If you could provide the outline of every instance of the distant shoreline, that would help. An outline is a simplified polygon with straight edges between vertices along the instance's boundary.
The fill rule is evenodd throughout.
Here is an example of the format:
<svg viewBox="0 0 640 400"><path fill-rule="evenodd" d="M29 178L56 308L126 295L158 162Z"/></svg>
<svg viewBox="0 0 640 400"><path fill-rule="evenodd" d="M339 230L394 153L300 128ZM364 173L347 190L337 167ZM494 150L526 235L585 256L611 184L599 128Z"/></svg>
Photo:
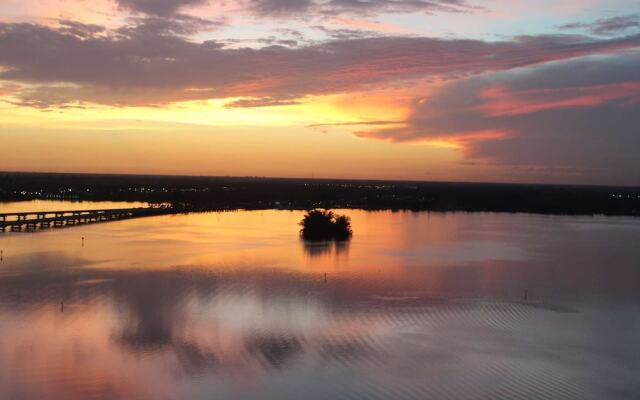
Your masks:
<svg viewBox="0 0 640 400"><path fill-rule="evenodd" d="M397 179L351 178L313 177L280 176L208 175L160 174L143 174L88 172L9 171L0 170L0 180L4 177L12 176L55 177L74 177L103 179L107 178L140 179L181 180L240 181L295 181L318 182L357 182L366 183L425 184L464 185L487 185L561 187L594 188L627 189L640 191L640 185L621 185L599 184L569 183L511 182L489 181L464 181Z"/></svg>
<svg viewBox="0 0 640 400"><path fill-rule="evenodd" d="M640 216L640 188L620 187L563 185L511 184L393 181L343 180L312 179L157 176L28 173L0 173L0 201L49 200L92 201L132 201L154 203L170 203L178 212L268 209L305 210L316 208L377 210L403 210L445 212L496 212L559 215L587 215Z"/></svg>

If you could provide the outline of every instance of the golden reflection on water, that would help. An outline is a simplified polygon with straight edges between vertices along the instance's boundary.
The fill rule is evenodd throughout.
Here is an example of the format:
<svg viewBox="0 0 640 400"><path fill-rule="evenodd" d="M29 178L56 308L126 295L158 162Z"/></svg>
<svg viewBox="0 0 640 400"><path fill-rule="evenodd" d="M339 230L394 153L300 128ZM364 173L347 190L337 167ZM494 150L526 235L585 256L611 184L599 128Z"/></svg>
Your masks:
<svg viewBox="0 0 640 400"><path fill-rule="evenodd" d="M45 211L49 212L54 211L96 210L99 209L110 209L127 208L146 207L148 203L140 202L122 202L100 201L67 201L45 200L29 200L31 201L11 202L0 202L0 213L15 213L24 212Z"/></svg>
<svg viewBox="0 0 640 400"><path fill-rule="evenodd" d="M177 399L394 398L616 398L616 393L640 394L638 382L640 321L636 240L640 227L635 219L555 217L497 214L445 214L342 211L352 217L355 235L349 243L308 244L299 240L297 224L303 212L266 210L152 217L29 233L8 233L0 237L4 256L0 268L0 399ZM530 301L521 301L524 288L530 291ZM615 239L616 247L597 246Z"/></svg>

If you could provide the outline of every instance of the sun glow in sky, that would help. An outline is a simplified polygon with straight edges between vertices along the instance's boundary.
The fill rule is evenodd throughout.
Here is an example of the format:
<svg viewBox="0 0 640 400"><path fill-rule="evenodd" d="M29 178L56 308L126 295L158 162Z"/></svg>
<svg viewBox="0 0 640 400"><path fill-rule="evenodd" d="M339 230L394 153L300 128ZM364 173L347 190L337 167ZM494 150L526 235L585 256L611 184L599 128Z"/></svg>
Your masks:
<svg viewBox="0 0 640 400"><path fill-rule="evenodd" d="M316 177L576 183L640 185L640 134L640 0L505 1L501 0L382 0L355 2L332 0L19 0L0 1L0 144L4 151L0 170Z"/></svg>

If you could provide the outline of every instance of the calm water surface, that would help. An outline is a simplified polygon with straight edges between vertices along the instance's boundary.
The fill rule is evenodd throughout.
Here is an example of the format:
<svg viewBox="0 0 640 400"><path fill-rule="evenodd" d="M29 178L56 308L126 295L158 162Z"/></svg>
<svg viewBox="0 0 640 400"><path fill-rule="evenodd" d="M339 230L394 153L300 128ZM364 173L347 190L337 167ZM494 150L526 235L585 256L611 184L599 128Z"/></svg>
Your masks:
<svg viewBox="0 0 640 400"><path fill-rule="evenodd" d="M122 202L100 201L63 201L41 200L30 200L32 201L12 202L0 202L0 213L15 213L22 212L45 211L51 212L56 211L91 210L104 209L134 208L136 207L146 207L148 203L138 202Z"/></svg>
<svg viewBox="0 0 640 400"><path fill-rule="evenodd" d="M29 233L4 233L0 238L0 399L457 399L640 399L640 218L564 217L513 214L368 212L348 210L356 234L350 244L307 245L296 235L302 212L278 211L253 211L153 217ZM3 204L2 211L26 206Z"/></svg>

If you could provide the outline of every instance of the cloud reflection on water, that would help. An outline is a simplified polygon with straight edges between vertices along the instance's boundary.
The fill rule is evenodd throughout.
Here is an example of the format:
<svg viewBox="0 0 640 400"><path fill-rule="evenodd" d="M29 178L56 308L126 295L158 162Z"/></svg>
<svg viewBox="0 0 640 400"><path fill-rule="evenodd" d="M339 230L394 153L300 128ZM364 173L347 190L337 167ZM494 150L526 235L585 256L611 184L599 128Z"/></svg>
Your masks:
<svg viewBox="0 0 640 400"><path fill-rule="evenodd" d="M519 394L529 398L616 398L615 390L640 393L634 377L638 372L639 296L631 281L640 277L634 263L638 255L631 244L638 228L612 229L584 230L583 223L522 216L468 214L446 215L365 213L351 212L357 232L351 245L312 253L282 226L295 225L297 215L285 212L249 213L210 218L180 217L186 228L181 231L175 217L99 225L26 236L14 235L1 239L6 252L0 271L0 399L67 398L140 399L208 398L214 392L222 398L389 398L512 398ZM603 264L591 250L603 236L616 237L618 245L608 255L616 264ZM442 248L455 249L457 244L465 251L461 257L449 256L441 263ZM521 302L521 290L526 285L532 292L529 303ZM431 259L419 267L417 255L431 251ZM180 240L155 246L151 243L159 238ZM86 248L78 247L77 235L87 236ZM473 258L473 252L484 240L489 244ZM568 242L583 252L566 254ZM127 241L145 232L145 241ZM276 227L264 232L260 226Z"/></svg>

